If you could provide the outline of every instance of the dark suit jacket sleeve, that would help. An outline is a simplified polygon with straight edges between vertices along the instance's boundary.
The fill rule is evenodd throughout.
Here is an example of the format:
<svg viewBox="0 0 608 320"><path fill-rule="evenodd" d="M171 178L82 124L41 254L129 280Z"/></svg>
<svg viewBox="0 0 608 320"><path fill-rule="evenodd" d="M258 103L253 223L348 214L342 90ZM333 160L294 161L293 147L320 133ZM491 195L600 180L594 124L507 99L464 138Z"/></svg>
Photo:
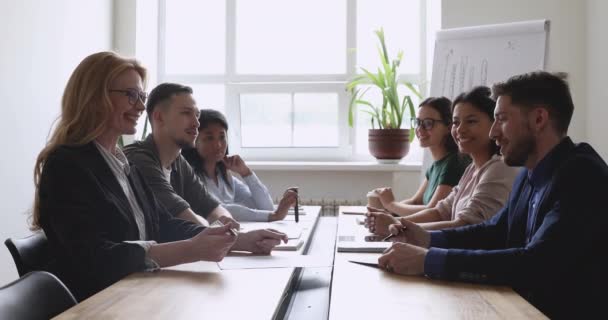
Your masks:
<svg viewBox="0 0 608 320"><path fill-rule="evenodd" d="M559 170L548 199L543 202L546 208L540 208L545 214L541 224L529 243L525 247L508 248L492 250L475 250L449 249L445 267L447 279L464 280L489 283L506 284L517 287L533 282L542 286L556 286L550 282L560 278L572 277L571 271L576 269L575 265L594 256L600 239L606 225L606 218L604 206L608 184L605 168L597 161L582 156L569 161ZM496 219L492 219L488 229L506 222L506 212L502 212ZM468 238L463 229L449 232L452 239L462 240ZM482 237L469 244L470 248L484 246L483 242L486 238ZM473 230L479 234L486 232L483 226L479 226L480 230ZM506 232L501 237L506 241Z"/></svg>
<svg viewBox="0 0 608 320"><path fill-rule="evenodd" d="M82 160L69 153L58 150L46 161L41 179L39 192L40 202L41 223L49 239L58 250L66 251L59 253L67 259L66 264L79 270L66 271L80 274L94 283L91 287L99 289L107 286L133 272L144 269L145 251L140 245L121 242L127 240L140 240L138 239L116 239L114 230L124 229L128 231L129 221L125 216L124 221L118 216L120 223L116 224L117 218L108 218L112 210L116 211L93 173Z"/></svg>

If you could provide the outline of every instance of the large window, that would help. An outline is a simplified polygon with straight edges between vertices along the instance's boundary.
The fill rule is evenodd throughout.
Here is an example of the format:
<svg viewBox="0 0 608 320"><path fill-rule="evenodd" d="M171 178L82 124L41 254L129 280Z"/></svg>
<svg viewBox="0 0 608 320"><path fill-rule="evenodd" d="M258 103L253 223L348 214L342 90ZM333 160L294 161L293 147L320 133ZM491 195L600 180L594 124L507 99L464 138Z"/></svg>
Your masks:
<svg viewBox="0 0 608 320"><path fill-rule="evenodd" d="M159 27L158 82L178 82L192 86L199 108L212 108L224 111L230 123L229 136L230 152L239 153L251 160L353 160L372 159L367 150L367 130L371 121L358 111L355 129L347 125L349 95L345 90L345 82L359 71L359 65L376 71L379 62L374 29L384 28L390 53L394 57L399 49L405 51L400 78L416 83L424 90L426 68L425 5L421 0L210 0L160 0ZM408 159L415 161L422 157L416 142L412 146Z"/></svg>

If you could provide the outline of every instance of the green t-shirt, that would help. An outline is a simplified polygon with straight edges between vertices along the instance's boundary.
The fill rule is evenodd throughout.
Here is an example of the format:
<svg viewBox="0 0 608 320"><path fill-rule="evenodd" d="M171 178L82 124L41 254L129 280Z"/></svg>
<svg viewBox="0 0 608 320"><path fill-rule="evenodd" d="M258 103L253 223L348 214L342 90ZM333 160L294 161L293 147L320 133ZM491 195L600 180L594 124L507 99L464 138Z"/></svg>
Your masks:
<svg viewBox="0 0 608 320"><path fill-rule="evenodd" d="M470 157L457 153L452 153L439 160L435 161L427 171L426 174L426 178L428 181L427 187L423 195L423 204L428 204L434 195L436 188L440 185L447 185L453 187L457 185L466 168L471 162Z"/></svg>

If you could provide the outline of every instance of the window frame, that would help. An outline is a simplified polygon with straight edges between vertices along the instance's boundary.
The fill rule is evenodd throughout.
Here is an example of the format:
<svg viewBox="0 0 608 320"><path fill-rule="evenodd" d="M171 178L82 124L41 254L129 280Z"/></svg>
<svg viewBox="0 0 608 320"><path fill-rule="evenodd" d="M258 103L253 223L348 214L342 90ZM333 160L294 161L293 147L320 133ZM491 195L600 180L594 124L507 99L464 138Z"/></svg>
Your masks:
<svg viewBox="0 0 608 320"><path fill-rule="evenodd" d="M341 74L291 74L287 75L251 74L236 74L236 0L225 0L226 10L225 28L226 32L226 61L223 74L167 74L165 68L165 50L166 0L158 0L158 51L157 74L158 82L174 82L190 84L214 84L225 85L225 110L230 128L228 133L230 150L232 154L239 154L250 160L282 161L289 160L354 161L368 161L374 158L367 152L357 152L356 137L356 127L350 128L347 123L349 96L345 89L346 82L357 73L357 53L348 48L357 48L357 0L346 0L346 45L344 49L346 56L346 72ZM258 147L241 147L241 139L240 93L284 93L316 92L332 92L338 95L338 135L339 147L282 147L278 148ZM400 74L398 79L415 83L423 93L427 91L427 5L424 0L420 0L420 50L419 73ZM355 118L360 113L356 111Z"/></svg>

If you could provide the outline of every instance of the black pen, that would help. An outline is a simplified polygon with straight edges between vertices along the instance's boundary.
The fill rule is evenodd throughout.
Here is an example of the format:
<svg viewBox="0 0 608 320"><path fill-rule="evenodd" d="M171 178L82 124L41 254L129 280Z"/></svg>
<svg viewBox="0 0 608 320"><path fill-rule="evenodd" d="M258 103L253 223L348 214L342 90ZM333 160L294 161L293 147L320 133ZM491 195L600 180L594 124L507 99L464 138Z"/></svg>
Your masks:
<svg viewBox="0 0 608 320"><path fill-rule="evenodd" d="M299 200L298 189L297 187L292 189L296 192L296 202L294 208L295 222L298 223L299 221Z"/></svg>
<svg viewBox="0 0 608 320"><path fill-rule="evenodd" d="M210 226L210 227L215 226L217 226L220 227L225 225L219 220L215 220ZM229 228L228 232L234 236L238 236L238 231L234 228Z"/></svg>
<svg viewBox="0 0 608 320"><path fill-rule="evenodd" d="M406 228L407 227L403 226L398 229L398 233L396 234L392 234L394 233L389 234L389 235L382 239L382 241L387 241L396 236L400 234L401 232L402 231L406 229Z"/></svg>

